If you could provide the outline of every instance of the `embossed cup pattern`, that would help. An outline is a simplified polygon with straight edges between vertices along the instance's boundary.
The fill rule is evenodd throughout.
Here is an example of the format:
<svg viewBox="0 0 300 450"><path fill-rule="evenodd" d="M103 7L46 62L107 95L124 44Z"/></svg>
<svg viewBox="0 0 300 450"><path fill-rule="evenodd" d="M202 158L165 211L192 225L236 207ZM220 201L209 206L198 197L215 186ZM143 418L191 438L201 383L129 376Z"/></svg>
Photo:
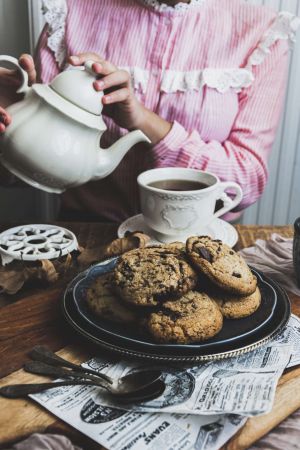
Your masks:
<svg viewBox="0 0 300 450"><path fill-rule="evenodd" d="M196 230L199 225L207 225L214 212L214 204L216 203L211 201L210 197L205 198L203 194L186 195L171 193L173 194L148 192L146 190L141 192L141 206L145 221L149 227L158 232L175 236L189 230L189 231ZM197 204L201 200L201 209Z"/></svg>
<svg viewBox="0 0 300 450"><path fill-rule="evenodd" d="M179 232L181 232L192 228L193 224L198 221L199 218L197 212L193 206L179 206L167 205L161 210L160 214L163 221L168 225L170 229Z"/></svg>

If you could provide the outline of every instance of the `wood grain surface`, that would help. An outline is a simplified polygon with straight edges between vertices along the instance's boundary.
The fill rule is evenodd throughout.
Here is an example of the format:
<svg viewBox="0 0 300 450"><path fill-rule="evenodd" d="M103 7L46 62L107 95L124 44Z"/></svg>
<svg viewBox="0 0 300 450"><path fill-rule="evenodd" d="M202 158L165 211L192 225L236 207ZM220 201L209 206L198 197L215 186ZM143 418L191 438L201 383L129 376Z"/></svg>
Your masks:
<svg viewBox="0 0 300 450"><path fill-rule="evenodd" d="M21 367L28 358L27 353L34 345L45 344L61 355L75 362L81 362L88 359L92 355L99 354L99 349L90 344L84 343L68 326L62 318L60 311L60 303L68 278L66 277L50 287L27 285L17 294L11 297L0 294L0 371L1 385L36 381L40 378L24 372ZM34 432L51 432L62 433L70 437L73 442L88 450L100 449L100 446L53 416L30 400L7 400L0 397L0 448L5 448L10 443L15 442ZM294 369L282 377L278 386L275 403L272 412L267 415L249 419L244 427L226 446L226 450L240 450L245 449L270 430L291 413L300 407L300 369ZM81 223L64 223L60 225L73 231L76 235L81 246L91 248L108 242L116 238L117 224ZM290 238L293 234L292 227L261 227L236 225L239 235L238 249L253 245L257 238L267 239L274 232ZM300 317L300 298L291 294L293 312ZM9 225L3 224L0 229L7 229Z"/></svg>
<svg viewBox="0 0 300 450"><path fill-rule="evenodd" d="M1 406L0 414L1 434L1 444L7 443L11 443L26 437L33 432L44 432L48 428L67 435L74 441L83 442L85 446L87 445L86 438L82 439L77 436L81 433L71 431L74 430L65 424L60 426L56 418L44 409L34 402L26 399L17 399L13 400L9 399L1 398L0 404ZM50 381L50 378L42 377L28 373L21 369L5 377L0 380L0 387L8 384L23 383L29 383ZM93 355L93 353L88 353L85 346L72 346L60 350L57 354L76 363L80 363ZM26 359L21 361L24 363Z"/></svg>

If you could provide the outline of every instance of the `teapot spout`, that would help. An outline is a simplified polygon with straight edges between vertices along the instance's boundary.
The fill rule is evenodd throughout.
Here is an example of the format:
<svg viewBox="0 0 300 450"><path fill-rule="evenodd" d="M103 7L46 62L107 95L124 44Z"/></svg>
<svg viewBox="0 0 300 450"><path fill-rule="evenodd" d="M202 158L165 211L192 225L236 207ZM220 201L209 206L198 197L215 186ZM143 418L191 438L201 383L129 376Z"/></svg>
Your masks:
<svg viewBox="0 0 300 450"><path fill-rule="evenodd" d="M107 177L111 173L112 173L119 164L125 155L133 146L139 142L146 142L151 143L150 139L140 130L136 130L126 134L117 141L110 147L107 149L98 149L99 156L98 157L98 166L96 169L96 173L92 179L95 180Z"/></svg>

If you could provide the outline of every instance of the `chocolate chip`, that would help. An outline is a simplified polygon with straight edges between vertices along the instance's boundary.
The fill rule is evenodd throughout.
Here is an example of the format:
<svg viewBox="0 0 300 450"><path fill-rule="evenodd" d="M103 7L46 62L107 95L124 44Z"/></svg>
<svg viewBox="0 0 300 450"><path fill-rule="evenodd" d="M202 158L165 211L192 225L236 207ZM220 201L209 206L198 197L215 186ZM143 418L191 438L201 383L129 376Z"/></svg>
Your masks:
<svg viewBox="0 0 300 450"><path fill-rule="evenodd" d="M211 263L213 262L213 258L211 254L206 248L202 247L199 248L199 253L202 258L210 262Z"/></svg>
<svg viewBox="0 0 300 450"><path fill-rule="evenodd" d="M233 276L237 278L241 278L242 276L240 273L234 272L233 271L232 276Z"/></svg>
<svg viewBox="0 0 300 450"><path fill-rule="evenodd" d="M184 316L181 312L177 311L171 311L170 309L166 308L163 307L162 310L163 315L165 315L167 316L174 322Z"/></svg>
<svg viewBox="0 0 300 450"><path fill-rule="evenodd" d="M232 251L229 252L230 255L234 255L234 252Z"/></svg>
<svg viewBox="0 0 300 450"><path fill-rule="evenodd" d="M168 314L167 314L170 319L174 322L175 322L182 317L183 317L183 315L179 313L172 312L168 312Z"/></svg>

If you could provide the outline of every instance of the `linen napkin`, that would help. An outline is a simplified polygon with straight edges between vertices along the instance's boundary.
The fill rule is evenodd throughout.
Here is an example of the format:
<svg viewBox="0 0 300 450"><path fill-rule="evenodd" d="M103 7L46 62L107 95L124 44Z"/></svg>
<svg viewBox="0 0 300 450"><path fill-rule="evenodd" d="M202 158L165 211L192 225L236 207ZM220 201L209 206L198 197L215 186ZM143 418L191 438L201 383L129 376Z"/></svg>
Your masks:
<svg viewBox="0 0 300 450"><path fill-rule="evenodd" d="M288 291L300 296L300 289L297 284L293 266L293 239L283 237L278 234L274 233L269 240L264 240L258 239L253 247L246 248L240 251L239 254L244 257L248 264L261 271L279 284Z"/></svg>
<svg viewBox="0 0 300 450"><path fill-rule="evenodd" d="M277 450L295 450L299 449L300 435L300 410L298 410L261 439L252 446L251 446L249 450L264 450L268 449Z"/></svg>

